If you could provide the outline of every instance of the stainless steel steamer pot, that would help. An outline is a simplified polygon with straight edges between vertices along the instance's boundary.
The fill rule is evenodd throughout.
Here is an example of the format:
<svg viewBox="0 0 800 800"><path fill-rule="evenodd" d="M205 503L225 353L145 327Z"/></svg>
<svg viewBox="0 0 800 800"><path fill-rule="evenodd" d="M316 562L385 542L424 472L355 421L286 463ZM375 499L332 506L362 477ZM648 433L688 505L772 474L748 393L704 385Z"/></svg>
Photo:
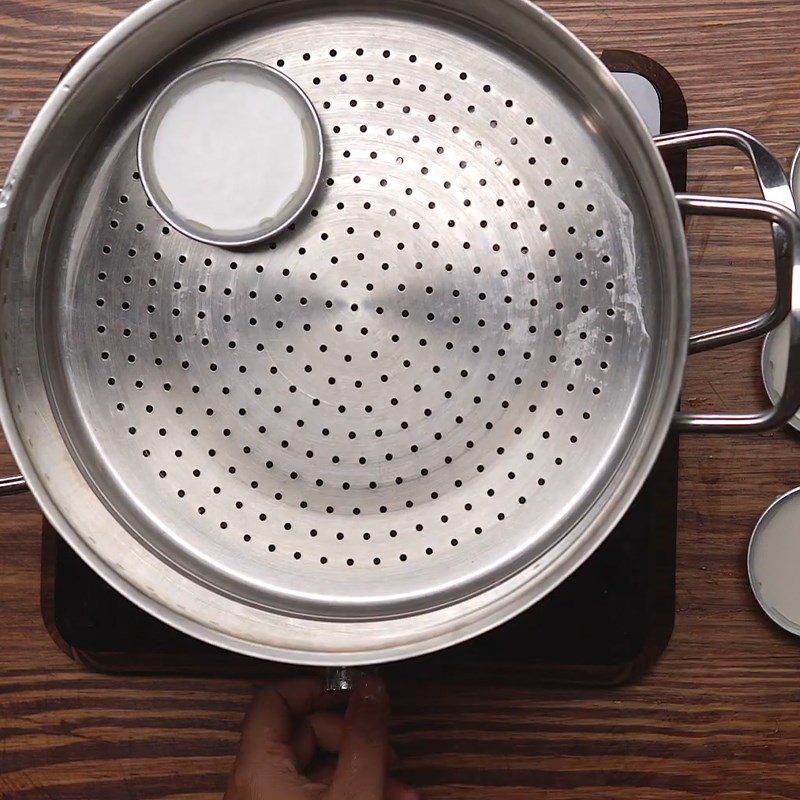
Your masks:
<svg viewBox="0 0 800 800"><path fill-rule="evenodd" d="M2 319L0 416L25 482L59 532L107 582L159 619L215 645L267 659L314 665L382 663L444 648L498 625L541 599L592 554L640 490L670 426L699 431L764 430L784 423L800 405L800 229L783 169L764 147L747 134L725 129L652 139L609 72L573 35L525 0L341 3L300 0L152 0L90 49L63 79L33 125L10 171L0 205ZM142 117L160 89L188 68L218 58L249 58L281 69L305 90L320 113L326 144L323 184L307 214L268 245L235 253L195 242L170 229L148 204L136 167L136 140ZM693 349L705 349L765 333L789 315L792 329L791 378L777 407L755 415L675 415L689 342L690 275L681 212L761 219L773 226L779 299L762 318L694 338ZM737 146L752 157L766 200L674 196L658 148Z"/></svg>

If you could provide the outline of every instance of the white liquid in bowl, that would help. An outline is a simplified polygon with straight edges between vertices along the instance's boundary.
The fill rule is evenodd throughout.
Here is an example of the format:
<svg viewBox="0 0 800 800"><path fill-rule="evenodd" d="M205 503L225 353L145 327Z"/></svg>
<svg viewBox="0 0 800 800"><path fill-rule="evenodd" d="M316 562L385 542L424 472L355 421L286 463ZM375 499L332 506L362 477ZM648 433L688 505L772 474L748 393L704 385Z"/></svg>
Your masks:
<svg viewBox="0 0 800 800"><path fill-rule="evenodd" d="M179 230L205 241L240 244L262 239L287 223L307 201L319 176L321 148L316 117L305 96L287 78L254 62L232 61L211 63L187 74L171 85L153 106L143 128L140 144L140 166L146 189L156 207Z"/></svg>
<svg viewBox="0 0 800 800"><path fill-rule="evenodd" d="M756 597L764 609L779 625L800 635L800 491L796 491L780 499L765 515L759 523L752 539L749 556L749 567L751 583Z"/></svg>

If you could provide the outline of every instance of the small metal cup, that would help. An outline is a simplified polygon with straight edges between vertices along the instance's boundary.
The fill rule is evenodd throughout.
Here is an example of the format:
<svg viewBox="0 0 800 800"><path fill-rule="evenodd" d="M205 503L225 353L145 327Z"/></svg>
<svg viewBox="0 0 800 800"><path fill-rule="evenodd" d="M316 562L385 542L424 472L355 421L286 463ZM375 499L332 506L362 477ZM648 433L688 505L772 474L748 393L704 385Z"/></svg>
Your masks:
<svg viewBox="0 0 800 800"><path fill-rule="evenodd" d="M778 626L795 635L800 636L800 584L797 580L797 574L800 570L800 561L793 563L791 553L786 551L785 542L775 541L769 545L767 536L774 532L780 514L793 513L797 521L796 535L800 540L800 487L780 497L771 504L758 521L753 533L748 552L748 573L752 589L757 601L764 611ZM780 586L775 586L774 581L782 579L772 574L761 562L759 550L765 546L774 548L791 574L784 577ZM786 591L794 593L787 604Z"/></svg>
<svg viewBox="0 0 800 800"><path fill-rule="evenodd" d="M317 112L303 90L283 73L261 63L240 59L225 59L205 63L183 74L164 88L149 108L141 127L138 146L139 169L144 188L155 209L174 229L200 242L230 248L243 248L268 240L294 222L308 205L319 183L323 161L323 135ZM209 91L212 84L230 83L228 107L235 111L219 121L219 131L214 130L213 109L190 109L187 99L192 92ZM264 120L275 110L274 126L257 125L255 114L246 110L258 102ZM232 92L247 86L251 94L243 102L234 104ZM226 170L225 150L240 167ZM234 131L236 113L249 130ZM247 198L248 193L260 192L260 197ZM241 224L235 220L242 205ZM245 166L250 158L253 168Z"/></svg>

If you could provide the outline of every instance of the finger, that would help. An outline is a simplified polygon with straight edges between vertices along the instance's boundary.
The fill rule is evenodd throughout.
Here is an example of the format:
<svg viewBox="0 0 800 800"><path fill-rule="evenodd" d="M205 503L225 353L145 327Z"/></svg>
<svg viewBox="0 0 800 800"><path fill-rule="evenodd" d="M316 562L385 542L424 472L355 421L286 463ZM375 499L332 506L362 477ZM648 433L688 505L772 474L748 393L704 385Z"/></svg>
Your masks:
<svg viewBox="0 0 800 800"><path fill-rule="evenodd" d="M288 745L294 760L294 765L298 771L304 771L313 761L318 749L317 739L308 717L303 717L294 721L293 730Z"/></svg>
<svg viewBox="0 0 800 800"><path fill-rule="evenodd" d="M325 712L318 712L307 717L314 732L318 747L329 753L339 753L344 730L344 717L340 714ZM396 752L390 745L388 763L389 769L395 768L400 761Z"/></svg>
<svg viewBox="0 0 800 800"><path fill-rule="evenodd" d="M344 729L344 717L340 714L319 712L309 716L308 720L319 748L329 753L336 753L340 750Z"/></svg>
<svg viewBox="0 0 800 800"><path fill-rule="evenodd" d="M298 716L308 714L322 704L325 696L321 682L317 679L311 678L301 678L279 681L269 684L265 689L271 689L279 694L286 701L287 705L293 714Z"/></svg>
<svg viewBox="0 0 800 800"><path fill-rule="evenodd" d="M246 769L262 768L266 758L296 761L296 756L289 744L295 728L297 715L307 714L314 706L321 694L321 685L311 679L278 683L258 691L245 719L239 753L239 762Z"/></svg>
<svg viewBox="0 0 800 800"><path fill-rule="evenodd" d="M332 784L336 768L336 762L329 762L319 766L310 771L308 775L309 779L314 783L328 787Z"/></svg>
<svg viewBox="0 0 800 800"><path fill-rule="evenodd" d="M403 782L391 777L386 780L384 800L420 800L421 796L418 791Z"/></svg>
<svg viewBox="0 0 800 800"><path fill-rule="evenodd" d="M277 683L257 693L246 716L238 756L230 779L227 798L252 797L288 797L295 791L301 779L297 772L297 757L289 742L296 724L297 715L306 713L313 708L321 694L321 686L318 681L297 680ZM264 795L265 787L269 787L269 793Z"/></svg>
<svg viewBox="0 0 800 800"><path fill-rule="evenodd" d="M297 756L299 770L307 769L319 749L331 754L339 753L344 729L344 715L327 712L317 712L306 717L297 727L291 739L291 746ZM390 746L389 750L388 767L390 771L398 765L399 759L395 750Z"/></svg>
<svg viewBox="0 0 800 800"><path fill-rule="evenodd" d="M392 777L388 777L385 783L383 800L420 800L420 796L419 792L401 781ZM336 763L327 763L316 768L309 774L309 778L316 784L324 786L330 786L333 780L336 768Z"/></svg>
<svg viewBox="0 0 800 800"><path fill-rule="evenodd" d="M376 675L365 675L351 697L346 714L339 759L330 794L332 800L383 800L389 752L387 727L389 714L389 703L384 684Z"/></svg>
<svg viewBox="0 0 800 800"><path fill-rule="evenodd" d="M301 719L295 726L289 744L296 757L296 765L299 770L304 770L311 764L319 749L329 753L335 753L339 751L344 725L343 715L325 712L317 712Z"/></svg>
<svg viewBox="0 0 800 800"><path fill-rule="evenodd" d="M287 742L292 732L292 722L294 717L307 714L311 711L321 694L321 687L318 682L309 680L277 683L258 691L246 717L243 730L243 741L255 743L270 741L275 742Z"/></svg>

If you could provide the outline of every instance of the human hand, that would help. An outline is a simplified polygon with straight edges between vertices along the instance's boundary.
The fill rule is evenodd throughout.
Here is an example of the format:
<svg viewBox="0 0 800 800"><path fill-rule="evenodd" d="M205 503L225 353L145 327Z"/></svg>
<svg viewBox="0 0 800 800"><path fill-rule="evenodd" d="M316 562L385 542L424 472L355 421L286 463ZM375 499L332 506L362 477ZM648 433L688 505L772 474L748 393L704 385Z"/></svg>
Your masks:
<svg viewBox="0 0 800 800"><path fill-rule="evenodd" d="M324 710L330 706L330 696L326 697L318 680L294 680L275 684L258 692L246 717L239 751L224 800L420 800L417 792L388 775L390 751L388 739L389 702L383 682L377 676L367 675L352 694L345 715Z"/></svg>

